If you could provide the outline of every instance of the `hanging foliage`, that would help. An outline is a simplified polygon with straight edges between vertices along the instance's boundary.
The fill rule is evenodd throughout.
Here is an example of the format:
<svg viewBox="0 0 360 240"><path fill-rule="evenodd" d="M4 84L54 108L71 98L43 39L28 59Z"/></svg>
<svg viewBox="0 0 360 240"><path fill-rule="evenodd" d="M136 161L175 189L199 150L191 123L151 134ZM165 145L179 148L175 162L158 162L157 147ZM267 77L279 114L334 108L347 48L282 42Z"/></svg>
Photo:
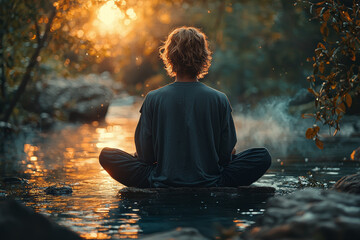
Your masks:
<svg viewBox="0 0 360 240"><path fill-rule="evenodd" d="M316 55L306 60L313 63L313 74L307 77L310 84L308 91L314 96L316 109L315 113L307 114L302 115L305 118L312 117L318 122L328 125L334 136L340 129L340 122L344 115L352 104L352 96L360 93L360 8L358 1L346 5L344 1L330 0L326 0L317 3L307 2L310 6L310 11L314 18L320 21L320 31L322 35L322 41L318 43L314 53ZM314 140L319 149L323 149L323 144L319 137L320 127L315 125L311 128L308 128L306 132L306 138Z"/></svg>

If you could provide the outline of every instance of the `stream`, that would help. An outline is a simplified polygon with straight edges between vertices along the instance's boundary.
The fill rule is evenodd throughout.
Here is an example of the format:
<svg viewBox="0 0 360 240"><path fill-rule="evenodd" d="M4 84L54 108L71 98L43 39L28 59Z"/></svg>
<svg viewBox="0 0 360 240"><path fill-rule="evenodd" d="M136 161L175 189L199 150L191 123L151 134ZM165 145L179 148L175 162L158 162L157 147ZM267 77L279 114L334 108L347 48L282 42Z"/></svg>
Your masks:
<svg viewBox="0 0 360 240"><path fill-rule="evenodd" d="M7 144L0 154L0 172L2 176L16 176L27 179L27 183L6 188L8 196L21 202L39 212L48 216L59 224L66 226L78 233L85 239L109 239L138 238L152 233L169 230L179 227L194 227L207 237L216 238L224 228L233 228L237 231L242 231L253 223L265 211L267 196L256 195L239 198L224 198L213 196L175 196L164 198L127 198L118 193L124 186L112 179L101 167L98 162L98 155L103 147L116 147L131 153L135 152L134 133L138 118L139 103L129 106L116 101L110 107L105 123L79 124L64 124L50 131L32 131ZM305 139L303 134L288 134L277 136L276 141L270 140L276 126L267 126L267 120L256 120L258 125L265 126L262 130L267 137L261 140L251 138L251 127L258 129L257 125L244 127L241 116L235 118L239 140L236 149L240 150L261 143L268 148L273 158L271 169L255 184L276 187L276 194L285 194L303 187L312 187L329 188L342 176L352 174L360 170L359 162L348 160L353 149L359 147L360 137L338 137L325 139L325 150L318 150L313 142ZM64 184L72 187L73 191L71 195L54 196L45 194L44 189L55 184ZM242 133L250 134L243 138Z"/></svg>

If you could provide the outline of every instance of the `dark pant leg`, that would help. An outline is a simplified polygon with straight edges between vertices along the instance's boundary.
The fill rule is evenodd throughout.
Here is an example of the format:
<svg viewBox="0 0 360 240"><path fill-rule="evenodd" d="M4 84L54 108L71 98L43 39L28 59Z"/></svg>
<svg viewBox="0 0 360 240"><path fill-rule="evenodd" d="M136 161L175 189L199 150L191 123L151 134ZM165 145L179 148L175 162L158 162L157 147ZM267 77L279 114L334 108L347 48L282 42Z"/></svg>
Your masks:
<svg viewBox="0 0 360 240"><path fill-rule="evenodd" d="M257 180L267 171L271 164L271 157L267 149L263 148L252 148L232 156L232 161L226 166L224 166L221 178L221 182L220 185L225 186L233 187L238 186L247 186L251 184Z"/></svg>
<svg viewBox="0 0 360 240"><path fill-rule="evenodd" d="M101 152L99 157L99 161L101 165L109 174L112 178L126 186L133 187L150 187L149 181L148 179L150 174L153 167L144 163L135 157L119 149L111 148L104 148Z"/></svg>

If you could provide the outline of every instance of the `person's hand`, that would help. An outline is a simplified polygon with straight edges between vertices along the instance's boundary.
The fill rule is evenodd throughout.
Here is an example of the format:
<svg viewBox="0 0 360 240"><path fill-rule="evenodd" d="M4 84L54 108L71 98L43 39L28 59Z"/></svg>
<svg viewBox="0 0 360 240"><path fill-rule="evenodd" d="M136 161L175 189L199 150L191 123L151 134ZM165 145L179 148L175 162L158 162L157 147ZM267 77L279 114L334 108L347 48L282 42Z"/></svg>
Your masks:
<svg viewBox="0 0 360 240"><path fill-rule="evenodd" d="M235 146L231 153L233 155L237 154L236 153L236 149Z"/></svg>

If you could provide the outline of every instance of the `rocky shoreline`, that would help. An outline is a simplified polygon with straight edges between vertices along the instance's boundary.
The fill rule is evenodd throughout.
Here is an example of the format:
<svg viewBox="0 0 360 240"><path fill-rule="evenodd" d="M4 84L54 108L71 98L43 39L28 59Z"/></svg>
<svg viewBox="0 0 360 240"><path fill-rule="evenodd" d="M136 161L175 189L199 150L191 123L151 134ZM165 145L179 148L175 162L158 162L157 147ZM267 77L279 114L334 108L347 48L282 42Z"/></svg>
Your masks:
<svg viewBox="0 0 360 240"><path fill-rule="evenodd" d="M341 178L332 189L327 190L308 188L294 192L288 195L276 196L270 199L267 204L267 208L263 216L259 218L255 224L240 234L233 231L224 239L243 240L271 240L314 239L327 239L331 240L356 239L360 239L360 174L355 174ZM207 239L194 229L184 229L170 231L165 233L155 234L146 238L147 240L158 239L182 239L200 240Z"/></svg>

